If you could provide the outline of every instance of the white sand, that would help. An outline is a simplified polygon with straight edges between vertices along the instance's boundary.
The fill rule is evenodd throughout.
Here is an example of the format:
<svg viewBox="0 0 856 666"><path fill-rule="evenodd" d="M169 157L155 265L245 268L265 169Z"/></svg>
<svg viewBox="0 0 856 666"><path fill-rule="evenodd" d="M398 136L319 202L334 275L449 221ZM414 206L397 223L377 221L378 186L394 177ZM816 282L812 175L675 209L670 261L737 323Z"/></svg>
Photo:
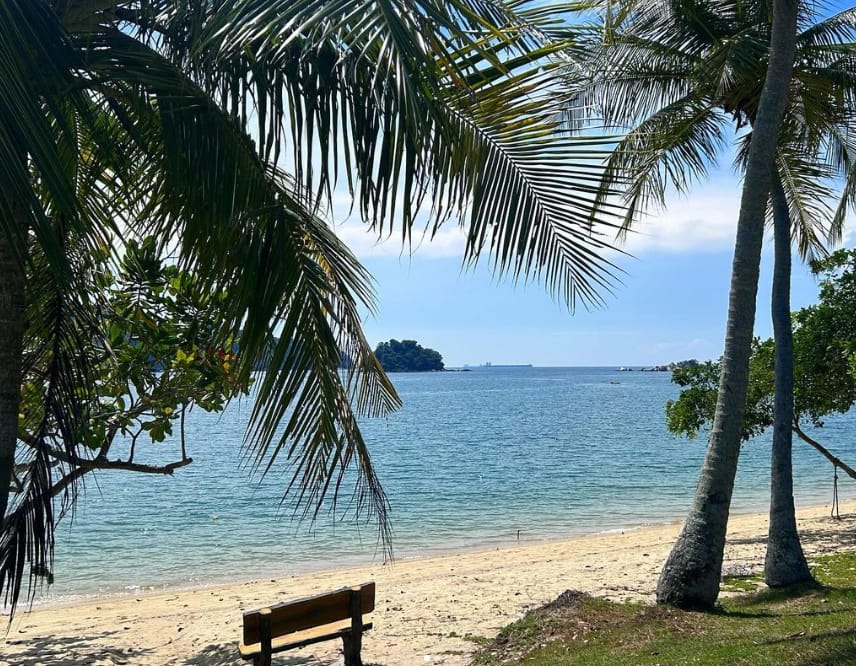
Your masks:
<svg viewBox="0 0 856 666"><path fill-rule="evenodd" d="M414 664L465 665L477 645L466 636L493 637L500 628L569 588L617 599L630 597L651 602L659 571L681 526L675 524L536 544L398 562L392 566L371 566L167 593L105 598L67 605L41 607L17 616L6 634L0 662L17 666L110 664L221 666L242 664L236 648L241 626L241 611L369 580L377 582L377 608L373 616L374 628L364 637L363 658L366 663L399 666ZM856 545L856 501L841 506L842 521L831 520L828 506L811 507L797 512L804 547L808 555ZM763 563L767 515L732 516L726 551L725 572L760 571ZM341 663L338 640L276 655L273 664L310 666Z"/></svg>

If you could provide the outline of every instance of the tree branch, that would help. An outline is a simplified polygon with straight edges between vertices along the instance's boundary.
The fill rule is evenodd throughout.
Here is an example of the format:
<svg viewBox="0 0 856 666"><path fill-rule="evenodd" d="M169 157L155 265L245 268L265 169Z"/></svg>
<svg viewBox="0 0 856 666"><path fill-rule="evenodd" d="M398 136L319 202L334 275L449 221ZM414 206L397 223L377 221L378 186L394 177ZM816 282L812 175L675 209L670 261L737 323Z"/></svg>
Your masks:
<svg viewBox="0 0 856 666"><path fill-rule="evenodd" d="M189 457L182 460L163 465L151 465L119 460L109 460L101 456L91 459L85 459L69 456L64 452L51 448L50 455L56 459L84 470L103 469L114 469L153 474L172 475L174 470L192 463L193 459Z"/></svg>
<svg viewBox="0 0 856 666"><path fill-rule="evenodd" d="M142 431L138 430L136 433L131 436L131 444L127 462L130 464L132 463L134 458L137 440Z"/></svg>
<svg viewBox="0 0 856 666"><path fill-rule="evenodd" d="M822 455L830 461L835 466L842 469L847 475L856 480L856 472L840 459L835 456L824 447L820 443L813 439L801 430L798 423L793 423L793 430L796 435L805 442L814 448Z"/></svg>
<svg viewBox="0 0 856 666"><path fill-rule="evenodd" d="M182 460L187 459L186 445L185 430L185 425L186 405L183 405L181 409L180 424L180 437Z"/></svg>
<svg viewBox="0 0 856 666"><path fill-rule="evenodd" d="M57 483L53 485L51 491L52 497L56 497L66 489L70 485L82 477L88 472L91 471L91 468L77 467L71 471L60 479Z"/></svg>

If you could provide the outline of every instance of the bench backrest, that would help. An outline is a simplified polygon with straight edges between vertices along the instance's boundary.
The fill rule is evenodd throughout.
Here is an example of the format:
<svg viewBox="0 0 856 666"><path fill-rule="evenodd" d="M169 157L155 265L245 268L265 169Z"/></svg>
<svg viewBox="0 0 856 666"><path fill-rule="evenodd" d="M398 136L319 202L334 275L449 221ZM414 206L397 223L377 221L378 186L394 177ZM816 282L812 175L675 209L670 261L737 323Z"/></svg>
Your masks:
<svg viewBox="0 0 856 666"><path fill-rule="evenodd" d="M281 603L270 607L272 634L275 637L351 618L350 603L351 590L359 591L362 615L372 612L375 606L375 582L369 582L353 588L344 588L331 592ZM260 641L260 610L254 610L243 613L243 643L249 645Z"/></svg>

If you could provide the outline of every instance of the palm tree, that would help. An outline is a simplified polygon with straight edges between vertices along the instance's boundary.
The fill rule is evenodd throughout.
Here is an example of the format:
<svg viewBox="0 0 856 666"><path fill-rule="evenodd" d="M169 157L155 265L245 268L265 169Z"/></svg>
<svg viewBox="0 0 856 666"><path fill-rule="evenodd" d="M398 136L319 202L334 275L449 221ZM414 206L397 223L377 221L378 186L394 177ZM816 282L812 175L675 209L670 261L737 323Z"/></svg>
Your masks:
<svg viewBox="0 0 856 666"><path fill-rule="evenodd" d="M713 427L693 506L682 531L664 566L657 587L657 602L687 607L711 608L718 596L728 514L740 444L740 436L748 382L748 367L755 312L755 305L765 213L774 169L775 149L787 101L795 55L798 8L798 0L775 0L774 5L768 66L750 141L736 240L722 370Z"/></svg>
<svg viewBox="0 0 856 666"><path fill-rule="evenodd" d="M774 269L771 305L775 344L775 392L771 471L771 497L768 537L764 571L766 584L774 588L813 579L799 541L794 506L792 470L792 446L794 422L793 329L790 310L791 238L793 227L802 258L812 260L825 251L813 231L826 223L826 236L832 244L840 239L846 212L853 202L856 185L853 134L853 104L856 99L856 79L852 76L856 30L856 12L849 10L802 31L797 37L797 82L801 82L803 72L810 70L814 76L809 87L797 89L802 95L790 94L802 107L802 114L787 114L785 126L786 145L780 150L771 190L771 203L774 232ZM833 191L823 184L836 176L843 177L843 187L839 205L834 213L824 203L833 200Z"/></svg>
<svg viewBox="0 0 856 666"><path fill-rule="evenodd" d="M615 13L608 5L604 54L595 67L602 73L585 92L604 108L607 122L633 127L610 159L607 182L628 182L627 230L637 210L652 200L662 203L667 182L682 190L704 174L725 142L724 130L731 122L757 130L761 91L770 52L771 26L767 3L700 2L678 3L625 4ZM773 180L773 201L785 204L773 207L789 258L791 223L803 254L824 249L818 233L832 216L821 204L827 192L820 180L837 166L847 171L852 148L845 142L852 87L845 40L851 36L852 16L847 12L803 31L797 39L800 56L791 91L790 111L780 140ZM698 493L686 530L661 579L661 598L683 605L709 605L716 598L726 523L740 439L731 441L733 408L719 411ZM774 448L774 504L780 517L794 516L790 477L790 440L778 436ZM799 578L809 575L795 530L778 521L771 531L773 550L790 553L787 576ZM788 313L789 267L778 263L774 309L780 330L782 309ZM666 592L676 584L667 572L682 569L686 581L697 578L694 568L704 572L703 592L690 594ZM733 282L728 336L750 311L735 290ZM734 365L727 365L721 380L739 395L730 397L741 404L742 379L734 380ZM777 366L784 375L791 364L785 340ZM695 552L676 565L675 552L689 542ZM753 318L758 266L749 275ZM755 134L746 135L740 161L748 171L748 142ZM789 432L791 420L783 401L778 416ZM744 329L736 358L743 360L742 342L749 342ZM748 268L735 254L735 274ZM842 216L839 210L829 228L838 230ZM734 464L735 468L717 478L710 476ZM738 250L744 249L739 231ZM792 393L783 382L782 393Z"/></svg>
<svg viewBox="0 0 856 666"><path fill-rule="evenodd" d="M240 372L246 377L263 356L273 368L259 382L247 440L255 466L266 473L277 455L290 462L297 505L313 516L331 505L352 477L356 515L377 520L380 539L388 545L387 505L356 416L386 414L399 400L362 334L358 307L372 304L371 279L321 218L338 178L345 182L362 217L381 235L398 228L406 245L419 211L429 213L429 234L451 219L467 228L467 262L489 253L498 274L540 279L567 304L598 301L615 268L599 256L607 238L589 219L605 143L558 134L551 56L568 46L568 27L538 3L495 0L337 0L221 0L203 3L192 0L7 0L0 5L0 271L0 589L14 611L26 569L42 570L52 557L54 519L47 440L60 441L69 461L86 460L84 411L75 408L96 378L75 352L82 323L91 318L92 281L78 271L71 251L119 253L123 239L150 235L206 288L231 294L217 317L223 340L240 335ZM38 427L33 457L15 504L7 499L15 462L21 380L35 368L46 369L45 422L57 424L55 433ZM53 276L49 288L35 289L28 278L36 262ZM354 362L342 375L338 367L343 352Z"/></svg>

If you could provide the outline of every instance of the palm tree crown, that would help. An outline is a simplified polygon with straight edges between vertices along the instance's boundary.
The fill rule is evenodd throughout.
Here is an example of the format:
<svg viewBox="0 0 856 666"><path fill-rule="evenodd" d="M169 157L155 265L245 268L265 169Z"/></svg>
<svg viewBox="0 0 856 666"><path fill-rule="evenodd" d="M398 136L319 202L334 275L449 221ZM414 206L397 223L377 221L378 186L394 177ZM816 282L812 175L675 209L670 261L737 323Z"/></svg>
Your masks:
<svg viewBox="0 0 856 666"><path fill-rule="evenodd" d="M663 2L603 4L606 17L604 40L590 69L596 74L579 96L596 103L608 124L630 129L609 159L607 185L625 184L628 204L625 227L629 228L638 212L653 203L661 205L670 186L681 192L706 175L735 132L739 134L738 164L744 165L769 57L772 6L765 2ZM826 241L839 239L847 207L854 202L856 138L853 127L856 92L856 8L819 21L820 3L800 3L799 31L796 38L797 51L786 114L777 153L777 166L793 217L795 239L804 257L823 252ZM832 207L839 178L846 181L840 206Z"/></svg>

